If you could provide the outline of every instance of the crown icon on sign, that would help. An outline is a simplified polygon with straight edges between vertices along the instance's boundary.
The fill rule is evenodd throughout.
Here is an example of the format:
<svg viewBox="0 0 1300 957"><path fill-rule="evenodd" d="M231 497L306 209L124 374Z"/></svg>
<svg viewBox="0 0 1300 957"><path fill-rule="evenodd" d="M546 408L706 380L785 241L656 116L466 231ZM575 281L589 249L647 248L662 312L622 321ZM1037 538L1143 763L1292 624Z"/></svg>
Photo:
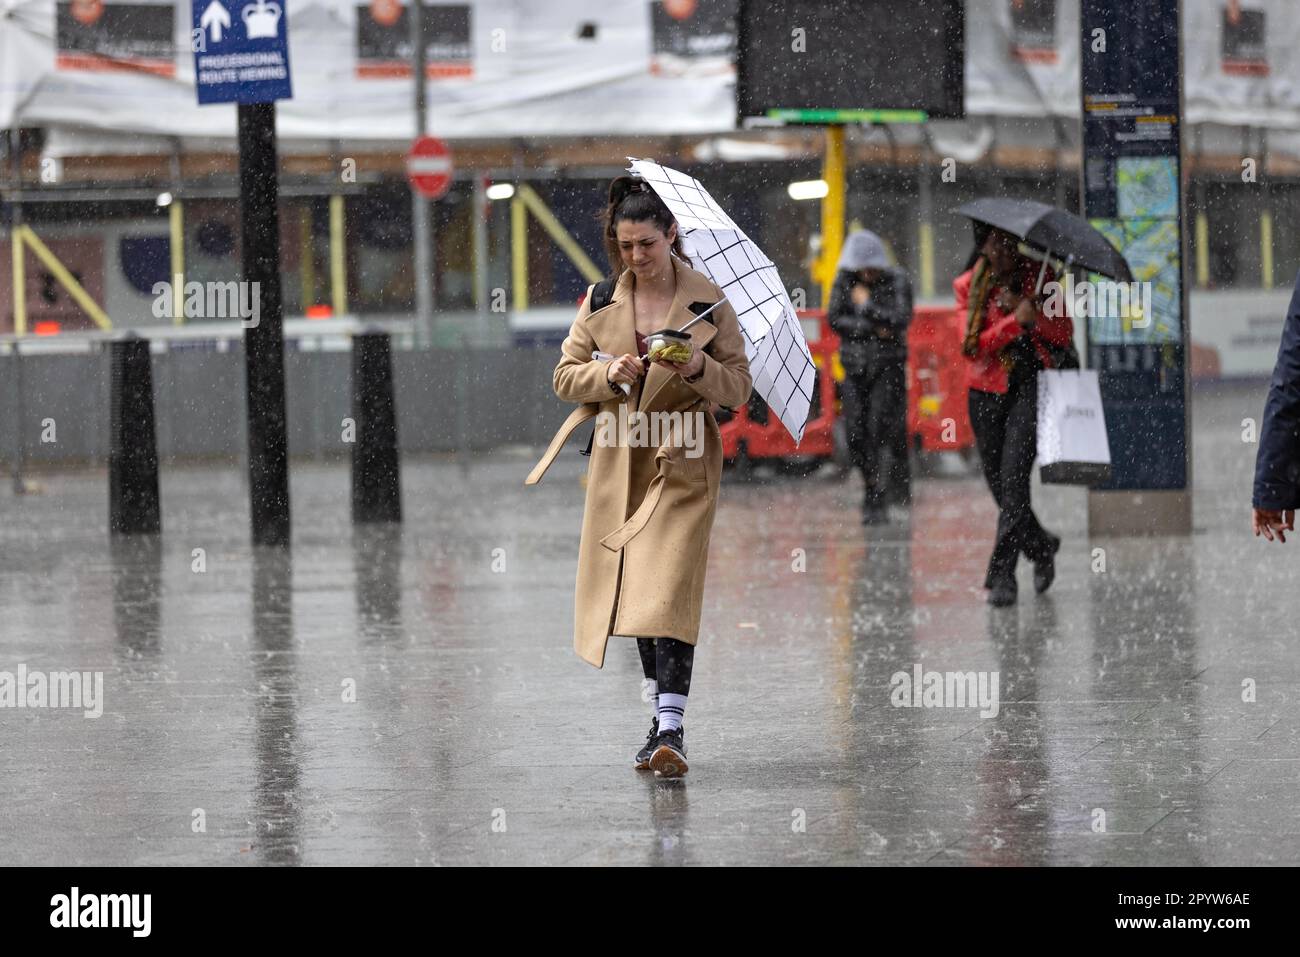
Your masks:
<svg viewBox="0 0 1300 957"><path fill-rule="evenodd" d="M282 13L282 7L273 0L269 3L265 0L257 0L256 4L250 4L244 7L242 13L242 18L245 24L248 39L275 39L278 35L278 28Z"/></svg>

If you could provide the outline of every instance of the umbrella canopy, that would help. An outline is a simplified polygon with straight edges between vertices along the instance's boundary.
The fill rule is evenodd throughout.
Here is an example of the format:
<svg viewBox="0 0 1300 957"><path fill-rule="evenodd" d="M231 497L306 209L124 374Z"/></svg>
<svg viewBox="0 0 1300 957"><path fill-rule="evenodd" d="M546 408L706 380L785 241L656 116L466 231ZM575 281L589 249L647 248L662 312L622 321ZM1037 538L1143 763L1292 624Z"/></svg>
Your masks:
<svg viewBox="0 0 1300 957"><path fill-rule="evenodd" d="M1088 270L1121 282L1132 282L1132 274L1123 256L1104 236L1082 217L1043 203L1025 199L985 197L966 204L956 210L958 214L1013 234L1029 245Z"/></svg>
<svg viewBox="0 0 1300 957"><path fill-rule="evenodd" d="M695 268L707 274L719 286L737 314L742 329L754 387L798 444L801 440L810 411L816 375L815 367L798 317L773 262L760 250L718 205L699 182L688 175L650 161L630 159L629 171L651 186L676 219L685 251Z"/></svg>

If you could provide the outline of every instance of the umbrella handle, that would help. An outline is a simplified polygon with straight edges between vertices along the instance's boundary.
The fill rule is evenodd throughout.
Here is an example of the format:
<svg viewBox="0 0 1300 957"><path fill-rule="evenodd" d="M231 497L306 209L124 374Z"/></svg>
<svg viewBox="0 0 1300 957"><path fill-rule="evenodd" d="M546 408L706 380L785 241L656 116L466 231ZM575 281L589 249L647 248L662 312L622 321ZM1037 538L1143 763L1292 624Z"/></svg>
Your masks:
<svg viewBox="0 0 1300 957"><path fill-rule="evenodd" d="M1042 261L1036 282L1035 291L1035 295L1041 294L1044 276L1048 260L1051 255L1051 250L1048 249Z"/></svg>
<svg viewBox="0 0 1300 957"><path fill-rule="evenodd" d="M722 303L727 301L727 297L724 297L702 312L677 330L679 332L684 332L705 317ZM640 357L643 361L648 358L648 354Z"/></svg>
<svg viewBox="0 0 1300 957"><path fill-rule="evenodd" d="M724 297L709 307L687 323L677 331L684 332L696 323L707 316L713 310L723 303L727 301L727 297Z"/></svg>

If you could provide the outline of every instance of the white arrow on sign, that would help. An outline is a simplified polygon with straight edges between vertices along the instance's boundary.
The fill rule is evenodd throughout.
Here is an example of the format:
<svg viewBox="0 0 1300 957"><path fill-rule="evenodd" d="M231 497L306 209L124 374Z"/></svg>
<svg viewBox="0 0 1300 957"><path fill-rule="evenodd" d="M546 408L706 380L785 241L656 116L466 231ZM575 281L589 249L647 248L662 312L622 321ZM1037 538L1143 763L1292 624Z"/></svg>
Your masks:
<svg viewBox="0 0 1300 957"><path fill-rule="evenodd" d="M201 16L200 21L201 29L211 31L212 40L215 44L221 42L223 34L223 28L228 29L231 25L230 15L226 8L217 0L212 0Z"/></svg>

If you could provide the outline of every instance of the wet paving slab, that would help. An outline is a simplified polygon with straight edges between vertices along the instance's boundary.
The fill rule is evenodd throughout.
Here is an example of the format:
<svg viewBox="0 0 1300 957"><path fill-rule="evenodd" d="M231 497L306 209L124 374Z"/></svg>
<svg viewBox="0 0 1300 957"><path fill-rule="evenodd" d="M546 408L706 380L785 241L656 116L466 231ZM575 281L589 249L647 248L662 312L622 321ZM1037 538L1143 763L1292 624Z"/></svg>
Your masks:
<svg viewBox="0 0 1300 957"><path fill-rule="evenodd" d="M1191 865L1300 863L1300 706L1295 547L1264 544L1248 531L1254 444L1242 440L1241 420L1262 413L1263 389L1259 385L1199 391L1194 401L1194 535L1088 539L1082 489L1034 486L1039 517L1065 540L1053 589L1036 597L1022 563L1018 606L990 609L981 585L996 512L976 475L918 479L911 511L878 528L859 525L860 479L826 470L803 479L768 476L723 486L709 562L702 628L686 721L690 774L668 782L630 767L650 721L633 643L615 640L600 672L572 654L572 600L585 461L570 446L538 487L521 485L540 449L404 461L402 526L352 527L346 465L296 461L292 467L293 547L287 552L249 546L245 476L238 466L167 466L162 473L163 534L115 541L107 533L107 474L102 470L41 474L34 495L0 490L0 672L103 672L102 714L87 718L84 708L0 707L0 854L6 864L1187 864ZM898 695L899 679L918 671L997 676L997 708Z"/></svg>

